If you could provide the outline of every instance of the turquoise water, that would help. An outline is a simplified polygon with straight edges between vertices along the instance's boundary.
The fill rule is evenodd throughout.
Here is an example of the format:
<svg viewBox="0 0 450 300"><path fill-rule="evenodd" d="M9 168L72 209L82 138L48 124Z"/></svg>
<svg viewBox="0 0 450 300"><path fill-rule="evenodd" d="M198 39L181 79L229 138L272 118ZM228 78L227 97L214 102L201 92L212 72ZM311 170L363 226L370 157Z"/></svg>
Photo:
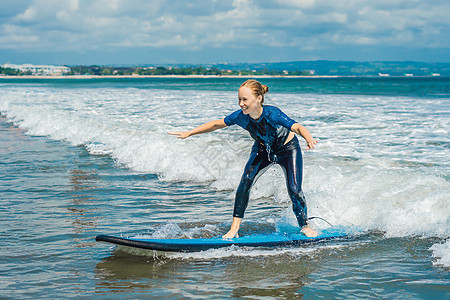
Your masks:
<svg viewBox="0 0 450 300"><path fill-rule="evenodd" d="M241 298L259 299L298 298L389 298L444 299L450 297L450 217L449 152L450 80L446 78L394 78L260 79L271 88L266 103L277 105L308 128L319 141L317 149L304 153L305 166L304 187L310 215L323 217L336 226L358 225L366 230L363 234L353 239L309 246L268 249L231 248L187 254L176 254L162 258L124 252L93 240L97 234L161 237L208 237L223 234L230 225L234 193L252 142L245 132L237 128L230 128L180 141L165 133L170 130L191 128L206 121L222 117L238 108L236 91L243 79L171 79L22 80L0 80L0 189L1 193L0 244L0 298L188 298L194 299ZM296 229L281 171L273 167L255 184L241 235ZM314 226L325 229L325 223L316 220Z"/></svg>

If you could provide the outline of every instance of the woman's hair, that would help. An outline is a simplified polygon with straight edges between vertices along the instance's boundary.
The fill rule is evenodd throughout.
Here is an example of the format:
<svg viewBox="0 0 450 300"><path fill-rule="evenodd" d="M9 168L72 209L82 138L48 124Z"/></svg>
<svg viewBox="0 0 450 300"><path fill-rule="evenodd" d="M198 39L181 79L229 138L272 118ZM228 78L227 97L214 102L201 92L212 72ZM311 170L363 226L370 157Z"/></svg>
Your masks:
<svg viewBox="0 0 450 300"><path fill-rule="evenodd" d="M249 80L245 81L240 87L240 88L245 86L246 87L252 90L253 94L257 97L261 95L262 97L261 105L264 101L264 94L268 93L269 89L268 86L264 85L257 81L252 79Z"/></svg>

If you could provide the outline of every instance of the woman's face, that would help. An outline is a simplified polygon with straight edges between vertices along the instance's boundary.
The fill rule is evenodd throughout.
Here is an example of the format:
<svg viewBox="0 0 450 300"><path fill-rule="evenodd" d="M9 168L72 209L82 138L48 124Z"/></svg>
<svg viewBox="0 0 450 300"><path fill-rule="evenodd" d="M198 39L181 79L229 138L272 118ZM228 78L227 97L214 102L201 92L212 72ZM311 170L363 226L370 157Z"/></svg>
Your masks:
<svg viewBox="0 0 450 300"><path fill-rule="evenodd" d="M262 96L260 96L256 97L251 89L245 86L244 86L239 89L238 93L239 105L241 108L244 114L248 114L252 117L254 117L258 118L260 115L262 106L261 104Z"/></svg>

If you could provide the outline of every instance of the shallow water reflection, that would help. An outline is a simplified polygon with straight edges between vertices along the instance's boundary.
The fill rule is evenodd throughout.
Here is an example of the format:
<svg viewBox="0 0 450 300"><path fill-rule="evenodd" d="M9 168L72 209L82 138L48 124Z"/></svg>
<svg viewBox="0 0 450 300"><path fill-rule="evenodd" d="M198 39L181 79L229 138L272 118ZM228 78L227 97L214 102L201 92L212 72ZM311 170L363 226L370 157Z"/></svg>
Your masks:
<svg viewBox="0 0 450 300"><path fill-rule="evenodd" d="M248 297L254 299L263 297L276 298L295 298L300 296L299 289L310 281L308 277L315 267L314 262L306 255L293 256L289 254L285 255L246 257L232 257L216 259L175 259L135 256L124 253L116 250L110 257L106 258L96 266L95 275L97 282L96 292L110 294L122 293L127 295L137 293L142 293L155 298L220 298L226 295L239 298Z"/></svg>

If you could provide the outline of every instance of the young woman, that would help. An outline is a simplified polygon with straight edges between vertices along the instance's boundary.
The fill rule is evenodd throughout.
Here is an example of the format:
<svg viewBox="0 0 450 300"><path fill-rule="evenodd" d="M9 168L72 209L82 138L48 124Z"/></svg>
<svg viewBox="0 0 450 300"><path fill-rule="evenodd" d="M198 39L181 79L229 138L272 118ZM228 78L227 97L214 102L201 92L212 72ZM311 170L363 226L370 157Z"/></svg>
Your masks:
<svg viewBox="0 0 450 300"><path fill-rule="evenodd" d="M212 121L199 126L192 130L184 132L169 132L169 134L175 135L182 139L198 134L212 131L236 124L247 130L255 141L248 161L245 167L244 172L236 193L232 225L228 233L222 237L227 238L233 238L238 236L238 231L246 208L248 204L251 187L260 175L275 163L280 165L285 173L288 192L293 204L293 211L304 234L308 236L317 236L316 231L307 225L307 210L305 198L302 191L302 155L298 140L294 133L301 135L307 142L306 150L314 148L317 142L306 128L291 119L275 106L264 105L264 94L268 92L268 87L255 80L248 80L239 87L238 96L240 109L231 114L223 119Z"/></svg>

